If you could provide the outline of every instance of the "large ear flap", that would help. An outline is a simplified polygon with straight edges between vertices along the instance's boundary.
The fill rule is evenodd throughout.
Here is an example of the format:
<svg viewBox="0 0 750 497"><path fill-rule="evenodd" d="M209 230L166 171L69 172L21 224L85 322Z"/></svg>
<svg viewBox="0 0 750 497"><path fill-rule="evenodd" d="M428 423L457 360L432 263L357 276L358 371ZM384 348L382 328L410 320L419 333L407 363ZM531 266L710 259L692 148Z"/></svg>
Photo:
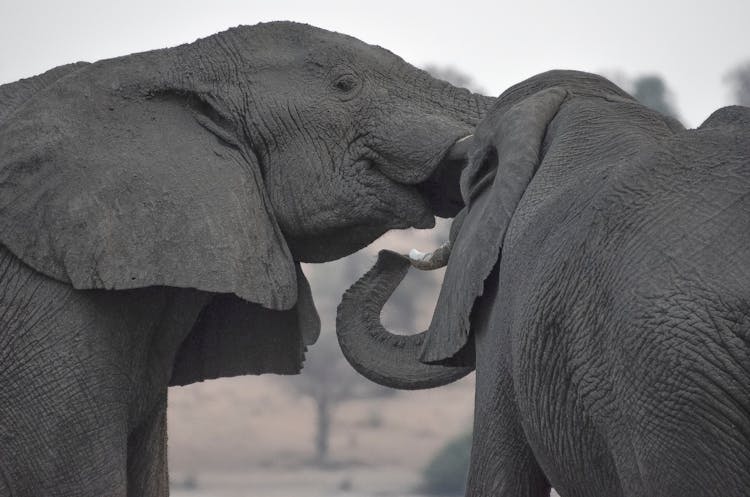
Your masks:
<svg viewBox="0 0 750 497"><path fill-rule="evenodd" d="M80 289L123 289L156 285L197 288L206 291L230 293L272 309L289 309L295 304L297 288L294 265L281 232L273 216L257 160L250 149L237 139L233 126L204 95L166 89L141 89L123 65L126 58L89 65L34 94L28 101L0 123L0 242L32 268Z"/></svg>
<svg viewBox="0 0 750 497"><path fill-rule="evenodd" d="M314 306L309 285L297 264L298 300L291 310L271 310L243 300L231 294L222 294L215 296L202 312L193 329L181 346L175 359L170 385L184 385L209 379L241 375L270 373L279 374L297 374L301 370L306 347L316 342L320 329L320 322Z"/></svg>
<svg viewBox="0 0 750 497"><path fill-rule="evenodd" d="M566 98L568 91L558 88L550 88L531 95L501 113L491 111L478 127L475 134L475 148L469 163L461 178L461 188L466 206L465 213L456 219L460 226L456 235L435 312L419 357L423 362L450 365L461 365L463 354L459 354L469 340L470 316L475 300L482 294L484 282L498 261L503 239L515 210L542 159L542 147L547 127ZM504 103L500 100L494 108Z"/></svg>

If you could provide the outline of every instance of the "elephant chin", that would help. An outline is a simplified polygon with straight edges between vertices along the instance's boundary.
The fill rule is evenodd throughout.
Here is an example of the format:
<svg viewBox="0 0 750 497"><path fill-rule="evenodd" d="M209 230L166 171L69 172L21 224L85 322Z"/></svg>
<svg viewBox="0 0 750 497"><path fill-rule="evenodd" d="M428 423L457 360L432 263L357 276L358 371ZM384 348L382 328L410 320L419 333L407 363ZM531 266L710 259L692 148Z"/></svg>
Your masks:
<svg viewBox="0 0 750 497"><path fill-rule="evenodd" d="M367 226L352 226L335 234L331 233L302 237L286 236L287 243L295 261L306 263L326 263L347 256L365 247L387 232L390 228L386 226L381 227Z"/></svg>

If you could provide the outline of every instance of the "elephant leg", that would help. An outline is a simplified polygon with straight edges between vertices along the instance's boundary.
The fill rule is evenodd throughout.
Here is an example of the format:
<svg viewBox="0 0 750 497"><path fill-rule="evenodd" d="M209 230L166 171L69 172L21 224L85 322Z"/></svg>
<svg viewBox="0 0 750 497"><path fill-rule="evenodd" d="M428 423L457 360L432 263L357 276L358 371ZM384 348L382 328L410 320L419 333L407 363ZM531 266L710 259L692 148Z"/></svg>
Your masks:
<svg viewBox="0 0 750 497"><path fill-rule="evenodd" d="M546 497L550 495L551 487L539 466L526 439L520 420L519 413L515 402L510 373L500 368L488 373L488 378L483 375L478 363L475 414L472 453L466 496L499 497Z"/></svg>
<svg viewBox="0 0 750 497"><path fill-rule="evenodd" d="M124 497L128 494L129 446L143 447L142 439L164 441L167 384L177 346L189 331L204 297L195 292L170 291L154 288L132 291L78 291L34 271L0 247L0 413L0 472L4 472L13 496ZM152 454L151 461L164 461L163 447L156 443L147 450L131 450L131 460L139 460L134 454ZM153 470L162 480L166 480L166 464ZM143 481L152 481L151 473L147 473Z"/></svg>
<svg viewBox="0 0 750 497"><path fill-rule="evenodd" d="M483 295L472 316L473 329L476 342L476 387L473 441L470 467L466 495L480 497L546 497L550 495L551 488L529 445L523 428L515 396L512 376L506 361L507 345L503 343L502 323L508 322L501 314L503 305L499 305L497 282L499 278L495 269L486 281Z"/></svg>
<svg viewBox="0 0 750 497"><path fill-rule="evenodd" d="M106 335L83 294L37 273L0 250L0 361L0 466L14 497L58 496L75 497L126 497L126 469L127 411L113 399L114 394L128 389L128 379L118 371L107 366Z"/></svg>
<svg viewBox="0 0 750 497"><path fill-rule="evenodd" d="M128 497L160 497L168 495L167 433L167 394L165 390L163 398L156 406L151 414L130 435L128 439Z"/></svg>
<svg viewBox="0 0 750 497"><path fill-rule="evenodd" d="M12 497L11 489L9 480L4 471L2 467L0 467L0 497Z"/></svg>
<svg viewBox="0 0 750 497"><path fill-rule="evenodd" d="M31 417L35 426L30 426L31 422L12 422L4 426L16 439L13 444L2 448L0 457L7 473L8 482L5 488L0 482L0 496L23 497L36 497L41 495L53 497L126 497L125 459L119 449L124 446L124 438L116 431L107 431L84 420L79 422L77 414L61 419L42 414L41 409L33 412ZM48 428L41 428L37 423L49 423ZM0 424L6 423L6 419L0 419Z"/></svg>

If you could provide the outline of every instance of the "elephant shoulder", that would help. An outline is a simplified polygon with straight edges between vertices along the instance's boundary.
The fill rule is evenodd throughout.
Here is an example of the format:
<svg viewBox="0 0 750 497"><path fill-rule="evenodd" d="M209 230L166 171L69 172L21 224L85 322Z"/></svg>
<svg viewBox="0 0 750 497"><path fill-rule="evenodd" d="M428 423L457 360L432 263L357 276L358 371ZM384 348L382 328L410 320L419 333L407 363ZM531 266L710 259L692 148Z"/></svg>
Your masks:
<svg viewBox="0 0 750 497"><path fill-rule="evenodd" d="M56 67L39 75L22 79L18 81L0 86L0 124L5 121L19 108L26 102L30 100L35 94L53 85L59 80L72 74L89 65L87 62L78 62Z"/></svg>

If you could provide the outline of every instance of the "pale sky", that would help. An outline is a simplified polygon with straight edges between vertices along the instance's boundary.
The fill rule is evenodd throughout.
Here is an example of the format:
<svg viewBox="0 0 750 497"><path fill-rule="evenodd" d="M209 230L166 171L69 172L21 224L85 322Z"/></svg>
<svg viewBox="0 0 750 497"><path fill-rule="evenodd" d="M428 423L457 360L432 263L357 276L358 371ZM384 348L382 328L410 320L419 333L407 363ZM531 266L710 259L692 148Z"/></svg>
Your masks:
<svg viewBox="0 0 750 497"><path fill-rule="evenodd" d="M654 72L662 76L674 94L674 101L686 125L696 126L717 108L730 103L730 91L724 80L728 70L750 59L750 0L677 1L637 0L609 3L603 0L528 1L502 2L378 0L374 2L273 0L264 2L243 0L117 1L0 0L0 84L31 76L61 64L81 60L90 61L189 42L236 25L275 20L294 20L349 34L368 42L386 47L416 65L450 65L473 77L487 93L494 94L532 75L553 68L568 68L631 77Z"/></svg>

